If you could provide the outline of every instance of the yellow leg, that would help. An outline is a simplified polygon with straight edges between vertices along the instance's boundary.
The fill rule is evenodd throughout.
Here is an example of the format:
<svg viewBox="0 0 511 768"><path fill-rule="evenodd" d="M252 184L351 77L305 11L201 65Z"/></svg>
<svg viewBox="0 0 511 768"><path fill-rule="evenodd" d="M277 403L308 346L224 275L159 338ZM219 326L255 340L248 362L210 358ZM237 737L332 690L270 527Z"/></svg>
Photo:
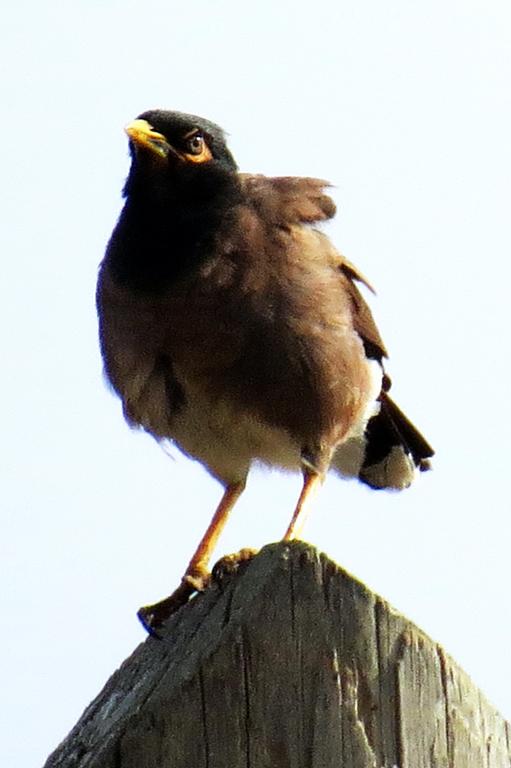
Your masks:
<svg viewBox="0 0 511 768"><path fill-rule="evenodd" d="M186 603L193 592L204 589L209 582L210 576L207 568L212 552L227 521L230 512L245 488L245 480L227 486L220 502L206 531L189 563L180 585L170 596L155 604L142 607L138 612L138 616L143 625L150 634L158 636L157 630L169 617L173 613Z"/></svg>
<svg viewBox="0 0 511 768"><path fill-rule="evenodd" d="M304 470L304 483L292 518L288 528L283 538L284 542L299 538L307 517L313 499L323 481L323 475L308 470Z"/></svg>
<svg viewBox="0 0 511 768"><path fill-rule="evenodd" d="M187 567L183 580L192 585L195 590L204 589L209 580L208 563L231 511L244 490L245 481L228 485L207 529Z"/></svg>

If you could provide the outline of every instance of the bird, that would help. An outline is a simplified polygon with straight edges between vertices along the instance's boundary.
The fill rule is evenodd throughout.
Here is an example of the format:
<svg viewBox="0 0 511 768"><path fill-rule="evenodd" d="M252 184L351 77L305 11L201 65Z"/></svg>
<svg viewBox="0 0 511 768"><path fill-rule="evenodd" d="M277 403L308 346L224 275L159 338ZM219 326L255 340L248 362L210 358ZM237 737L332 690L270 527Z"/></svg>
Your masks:
<svg viewBox="0 0 511 768"><path fill-rule="evenodd" d="M358 480L374 489L401 490L409 486L418 472L429 469L434 450L388 394L392 383L384 367L388 353L362 291L375 292L366 277L336 249L320 226L337 212L326 181L307 177L274 177L240 172L221 128L205 118L156 108L144 112L126 126L131 163L123 191L124 203L99 269L97 295L100 347L107 381L119 397L127 424L144 430L160 443L176 445L185 455L199 462L223 487L223 495L177 589L163 601L141 608L138 615L146 629L155 635L171 614L210 583L209 561L228 516L244 490L250 467L260 464L302 473L303 485L283 539L288 541L299 537L311 501L329 471Z"/></svg>

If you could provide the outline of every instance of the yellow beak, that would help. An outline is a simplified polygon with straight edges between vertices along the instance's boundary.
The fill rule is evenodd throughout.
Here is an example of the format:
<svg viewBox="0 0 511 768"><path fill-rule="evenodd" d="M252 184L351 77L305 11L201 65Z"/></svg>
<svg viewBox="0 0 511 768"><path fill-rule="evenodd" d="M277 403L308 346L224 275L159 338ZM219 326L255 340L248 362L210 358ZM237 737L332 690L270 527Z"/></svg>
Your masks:
<svg viewBox="0 0 511 768"><path fill-rule="evenodd" d="M163 158L166 158L171 150L171 148L166 138L161 134L154 130L150 124L146 120L140 119L136 119L130 123L125 127L125 131L135 146L146 149Z"/></svg>

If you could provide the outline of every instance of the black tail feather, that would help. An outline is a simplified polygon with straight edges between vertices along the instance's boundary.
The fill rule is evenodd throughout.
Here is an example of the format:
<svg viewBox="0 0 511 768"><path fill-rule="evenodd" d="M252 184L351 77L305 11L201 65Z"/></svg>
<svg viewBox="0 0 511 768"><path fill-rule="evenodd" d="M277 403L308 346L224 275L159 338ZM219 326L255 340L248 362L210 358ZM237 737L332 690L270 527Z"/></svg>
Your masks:
<svg viewBox="0 0 511 768"><path fill-rule="evenodd" d="M424 471L430 468L429 459L434 455L434 451L425 439L389 396L385 391L380 394L380 410L367 424L365 435L366 442L364 459L359 474L359 479L373 487L399 487L399 473L403 474L402 488L410 483L414 464L419 470ZM390 469L390 458L394 456L394 466ZM391 472L397 479L390 481ZM407 468L406 457L410 457Z"/></svg>
<svg viewBox="0 0 511 768"><path fill-rule="evenodd" d="M400 409L387 393L382 392L381 397L381 413L382 419L392 426L395 434L400 437L400 443L407 448L414 460L414 462L419 469L429 469L429 464L428 459L434 455L434 451L427 441Z"/></svg>

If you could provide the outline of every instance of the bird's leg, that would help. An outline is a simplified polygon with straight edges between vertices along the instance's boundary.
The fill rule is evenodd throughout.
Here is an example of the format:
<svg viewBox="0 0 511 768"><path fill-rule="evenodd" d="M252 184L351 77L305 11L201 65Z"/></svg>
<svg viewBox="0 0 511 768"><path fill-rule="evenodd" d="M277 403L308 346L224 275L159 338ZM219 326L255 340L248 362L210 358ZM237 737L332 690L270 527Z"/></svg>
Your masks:
<svg viewBox="0 0 511 768"><path fill-rule="evenodd" d="M312 500L317 490L324 480L324 475L311 460L305 457L302 460L304 464L303 474L304 480L302 490L290 524L283 538L284 541L289 541L300 537ZM224 556L215 565L212 572L213 577L217 583L221 583L225 578L237 572L239 568L248 562L257 554L256 550L246 548L237 553Z"/></svg>
<svg viewBox="0 0 511 768"><path fill-rule="evenodd" d="M186 571L179 586L170 596L155 604L142 607L137 614L141 622L149 633L158 636L156 629L162 625L169 617L173 613L186 603L193 592L205 590L210 580L208 565L213 550L224 527L230 512L245 488L245 479L227 486L210 523L187 567Z"/></svg>
<svg viewBox="0 0 511 768"><path fill-rule="evenodd" d="M324 478L323 474L308 467L303 470L304 483L290 523L282 541L288 541L299 538L302 530L314 496L321 485Z"/></svg>
<svg viewBox="0 0 511 768"><path fill-rule="evenodd" d="M182 581L193 587L192 591L203 591L208 584L211 577L208 568L209 560L232 509L244 490L245 486L245 481L228 485L205 533L189 563Z"/></svg>

